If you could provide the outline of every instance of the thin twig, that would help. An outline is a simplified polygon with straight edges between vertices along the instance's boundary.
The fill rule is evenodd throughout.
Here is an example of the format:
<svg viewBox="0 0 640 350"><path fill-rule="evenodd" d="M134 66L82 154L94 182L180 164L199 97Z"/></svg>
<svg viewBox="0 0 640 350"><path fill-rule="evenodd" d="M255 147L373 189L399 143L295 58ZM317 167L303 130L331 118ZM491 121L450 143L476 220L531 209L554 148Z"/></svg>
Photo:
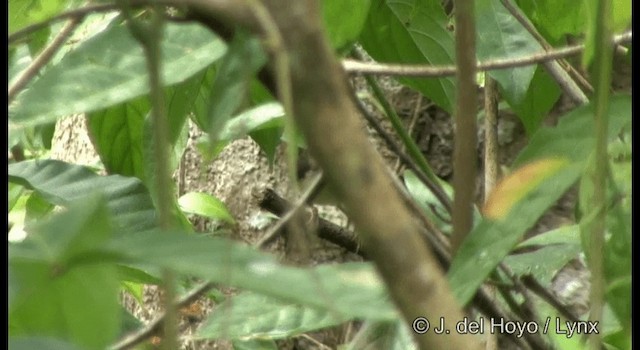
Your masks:
<svg viewBox="0 0 640 350"><path fill-rule="evenodd" d="M113 350L123 350L132 348L149 338L153 336L161 333L165 319L166 314L164 312L145 327L134 333L126 336L108 349ZM174 303L180 308L185 307L193 303L200 297L210 291L215 285L212 283L203 283L192 290Z"/></svg>
<svg viewBox="0 0 640 350"><path fill-rule="evenodd" d="M495 80L485 73L484 102L485 119L484 122L485 131L484 144L484 199L486 200L498 180L498 167L499 169L498 154L499 150L497 137L498 117L498 93L497 84Z"/></svg>
<svg viewBox="0 0 640 350"><path fill-rule="evenodd" d="M423 98L422 94L417 94L417 98L415 104L407 130L407 134L411 137L414 127L422 109L422 102ZM401 169L402 163L400 158L396 159L395 172L399 174ZM403 147L403 153L406 149L406 147Z"/></svg>
<svg viewBox="0 0 640 350"><path fill-rule="evenodd" d="M353 74L357 73L378 75L395 76L420 77L443 77L455 75L456 67L451 65L447 66L416 65L385 63L365 62L359 60L345 59L343 62L343 68L349 73ZM515 58L490 60L478 63L477 70L484 71L513 68L536 64L546 61L553 60L578 54L584 50L585 46L583 43L579 45L574 45L546 52L542 52L526 56ZM632 36L632 30L614 37L614 43L619 44L631 42Z"/></svg>
<svg viewBox="0 0 640 350"><path fill-rule="evenodd" d="M81 22L80 18L72 18L61 30L48 46L44 48L41 52L22 73L15 81L13 85L8 88L8 102L10 103L25 86L37 75L41 68L49 62L54 55L66 41Z"/></svg>

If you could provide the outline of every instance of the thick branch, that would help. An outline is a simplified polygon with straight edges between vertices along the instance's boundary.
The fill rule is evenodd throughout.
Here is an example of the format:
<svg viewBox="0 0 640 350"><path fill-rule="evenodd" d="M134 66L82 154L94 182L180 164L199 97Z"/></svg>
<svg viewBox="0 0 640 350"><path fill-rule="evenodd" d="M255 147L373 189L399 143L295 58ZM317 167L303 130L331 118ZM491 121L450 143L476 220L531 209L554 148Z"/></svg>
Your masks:
<svg viewBox="0 0 640 350"><path fill-rule="evenodd" d="M360 120L357 109L350 97L346 76L324 36L317 2L309 0L269 0L264 2L278 25L291 61L294 113L300 129L305 135L310 151L320 165L350 217L358 228L364 248L375 262L390 290L392 297L409 323L419 316L427 316L436 321L440 316L450 320L459 320L463 315L460 307L453 298L449 286L430 251L420 238L418 226L402 201L380 156L369 142ZM422 348L474 348L477 343L473 337L454 333L438 335L431 332L415 338Z"/></svg>

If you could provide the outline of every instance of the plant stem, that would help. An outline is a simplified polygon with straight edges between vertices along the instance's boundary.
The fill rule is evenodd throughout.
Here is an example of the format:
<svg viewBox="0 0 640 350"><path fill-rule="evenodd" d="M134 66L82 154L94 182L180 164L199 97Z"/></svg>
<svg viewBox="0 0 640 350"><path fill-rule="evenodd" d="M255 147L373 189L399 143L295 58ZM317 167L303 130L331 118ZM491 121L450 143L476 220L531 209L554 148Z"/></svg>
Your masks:
<svg viewBox="0 0 640 350"><path fill-rule="evenodd" d="M603 315L604 293L604 268L603 264L604 246L604 234L607 211L606 198L606 188L608 163L607 148L609 96L611 79L613 48L611 37L612 8L610 0L600 0L598 3L595 35L594 78L595 95L594 101L595 135L596 139L594 172L592 177L594 191L593 200L590 206L590 211L595 213L595 218L589 226L590 244L590 250L589 254L591 275L590 319L594 321L601 321ZM601 335L596 332L589 335L590 348L595 350L601 348Z"/></svg>
<svg viewBox="0 0 640 350"><path fill-rule="evenodd" d="M161 78L162 66L161 46L164 21L162 14L164 9L159 5L155 5L148 25L132 17L130 3L126 1L120 0L131 34L142 46L146 59L149 77L150 95L153 131L154 156L156 165L155 172L156 184L156 204L158 211L158 225L163 231L171 228L173 221L172 211L174 200L168 161L169 157L168 124L164 99L163 83ZM178 348L178 322L177 307L174 302L176 293L175 288L175 275L170 269L162 269L165 304L164 336L162 343L163 348L169 350Z"/></svg>
<svg viewBox="0 0 640 350"><path fill-rule="evenodd" d="M477 91L475 82L476 72L476 36L474 8L474 0L458 0L454 2L455 8L455 38L457 74L456 95L456 105L454 117L455 129L453 166L454 172L453 176L454 198L452 218L453 230L451 241L452 256L456 252L471 229L473 224L473 211L476 179L477 141L476 115L477 111Z"/></svg>

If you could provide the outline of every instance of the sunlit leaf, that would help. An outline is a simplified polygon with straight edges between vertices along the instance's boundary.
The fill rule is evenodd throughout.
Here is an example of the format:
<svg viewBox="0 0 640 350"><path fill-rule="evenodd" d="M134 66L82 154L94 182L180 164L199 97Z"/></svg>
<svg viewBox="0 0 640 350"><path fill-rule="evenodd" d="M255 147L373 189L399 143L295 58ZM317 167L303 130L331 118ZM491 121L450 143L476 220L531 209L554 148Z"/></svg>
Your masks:
<svg viewBox="0 0 640 350"><path fill-rule="evenodd" d="M224 203L214 196L204 193L191 192L182 196L177 200L182 210L186 212L203 216L212 219L225 221L234 225L235 221L233 217L226 207Z"/></svg>
<svg viewBox="0 0 640 350"><path fill-rule="evenodd" d="M49 69L10 105L10 130L36 124L53 121L59 117L76 113L96 111L146 94L149 90L145 59L140 45L130 35L126 27L115 25L89 39L64 57L60 62ZM162 44L163 58L163 80L166 86L182 82L199 72L223 55L226 49L225 45L207 29L199 25L171 24L166 25L166 30Z"/></svg>
<svg viewBox="0 0 640 350"><path fill-rule="evenodd" d="M568 165L568 160L559 158L548 158L535 161L516 170L500 181L489 195L483 207L483 213L487 218L495 220L504 219L509 213L513 207L517 203L528 194L532 192L537 186Z"/></svg>

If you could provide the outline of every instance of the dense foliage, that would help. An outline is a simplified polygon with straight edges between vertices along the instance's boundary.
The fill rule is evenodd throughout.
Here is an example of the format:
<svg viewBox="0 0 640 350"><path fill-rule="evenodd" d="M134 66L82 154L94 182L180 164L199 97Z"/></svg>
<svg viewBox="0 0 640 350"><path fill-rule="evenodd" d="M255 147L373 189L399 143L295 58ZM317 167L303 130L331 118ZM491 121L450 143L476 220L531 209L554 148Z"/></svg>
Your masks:
<svg viewBox="0 0 640 350"><path fill-rule="evenodd" d="M143 284L159 284L165 267L179 274L179 291L194 287L188 276L243 290L240 294L221 301L228 313L213 313L196 336L205 339L231 339L237 349L276 348L275 341L357 319L368 322L349 349L379 342L384 348L409 349L412 341L371 262L299 268L280 264L275 257L224 238L194 235L186 216L193 213L233 225L235 221L222 202L209 194L189 193L171 203L173 230L158 228L156 166L146 57L116 5L108 12L91 12L82 20L68 44L62 47L9 103L9 239L9 349L104 349L141 326L118 302L118 293L125 289L141 302ZM590 209L596 142L593 104L589 103L564 114L554 128L541 124L563 92L541 63L490 71L505 102L500 107L514 112L525 127L529 143L513 162L511 175L499 185L477 219L473 231L452 262L448 275L456 299L466 305L502 261L516 276L531 275L546 287L560 267L590 250L587 229L596 216ZM199 24L167 20L161 42L163 91L169 128L170 170L174 172L185 149L189 119L209 136L201 140L202 150L212 159L232 141L249 135L272 160L285 124L283 108L256 77L268 60L259 39L240 30L227 41ZM338 56L348 54L357 42L375 61L442 66L454 64L454 38L451 21L439 1L401 1L366 0L346 1L322 1L327 34ZM607 95L608 144L607 197L606 240L603 247L606 311L599 328L609 349L630 349L631 297L631 96L623 92ZM39 1L9 0L9 84L10 88L51 44L65 24L46 20L84 5L72 0ZM542 52L545 47L497 0L476 0L478 61L514 59ZM595 1L518 1L522 13L553 47L565 46L568 37L592 37ZM94 169L48 158L55 122L63 117L83 113L87 115L87 125L102 163ZM576 209L578 222L523 241L523 234L569 189L578 182L580 190ZM455 107L455 78L445 76L434 78L401 77L397 81L417 90L448 113ZM430 211L445 212L430 190L410 171L403 176L408 190L433 221L447 231L446 220ZM613 1L613 28L618 34L629 26L631 1ZM569 338L550 332L548 339L559 349L583 348L580 337ZM539 323L561 316L554 308L538 299ZM586 41L585 67L593 65L593 43ZM508 255L514 250L533 246L538 248L519 255ZM138 9L136 20L145 22L145 9ZM22 32L43 21L46 25ZM24 232L24 239L11 238Z"/></svg>

